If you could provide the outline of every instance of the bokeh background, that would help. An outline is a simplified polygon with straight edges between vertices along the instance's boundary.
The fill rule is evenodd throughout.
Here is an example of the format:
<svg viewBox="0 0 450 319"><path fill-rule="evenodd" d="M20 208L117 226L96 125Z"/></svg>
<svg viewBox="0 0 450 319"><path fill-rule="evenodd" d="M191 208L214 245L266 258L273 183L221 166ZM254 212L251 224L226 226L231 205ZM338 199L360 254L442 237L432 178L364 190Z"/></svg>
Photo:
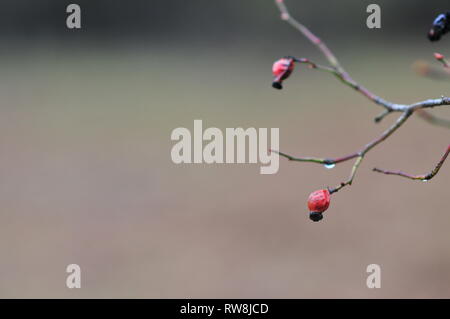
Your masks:
<svg viewBox="0 0 450 319"><path fill-rule="evenodd" d="M0 21L0 297L122 298L450 298L450 211L448 202L450 171L448 162L431 182L424 183L372 173L373 166L417 173L429 172L449 143L450 131L426 123L414 116L393 136L368 154L353 185L335 195L322 223L311 223L306 207L307 194L319 188L335 185L348 176L352 163L345 163L331 170L314 164L292 163L280 159L280 172L275 175L259 175L259 164L201 165L174 165L170 159L171 131L177 127L193 128L193 119L202 119L205 127L279 127L281 149L292 154L329 157L349 154L380 134L396 118L393 114L377 125L372 120L382 109L329 76L300 66L281 92L270 88L272 61L287 54L325 62L321 55L308 41L281 20L272 0L76 1L82 8L82 30L68 30L65 25L67 1L2 1ZM325 40L354 78L388 100L408 103L449 93L450 83L421 78L410 68L417 59L434 64L432 52L450 53L450 38L433 44L424 36L437 13L450 9L448 1L377 0L382 9L382 29L370 30L365 26L367 1L286 1L292 13ZM382 267L382 289L366 288L366 266L375 262ZM66 289L67 264L78 263L82 270L82 289ZM432 112L450 118L450 111L443 108Z"/></svg>

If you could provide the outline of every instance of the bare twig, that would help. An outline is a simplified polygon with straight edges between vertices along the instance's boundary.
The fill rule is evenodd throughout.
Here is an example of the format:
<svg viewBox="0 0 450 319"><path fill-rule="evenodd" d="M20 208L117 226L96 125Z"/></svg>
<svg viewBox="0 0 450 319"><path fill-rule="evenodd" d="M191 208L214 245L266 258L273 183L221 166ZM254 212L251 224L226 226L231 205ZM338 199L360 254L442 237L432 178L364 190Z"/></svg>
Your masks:
<svg viewBox="0 0 450 319"><path fill-rule="evenodd" d="M374 167L373 171L389 175L396 175L404 177L409 179L416 180L427 181L433 178L439 171L448 156L450 152L450 144L447 148L447 149L436 166L435 167L430 173L422 175L412 175L405 173L401 171L389 171L381 169L375 168Z"/></svg>
<svg viewBox="0 0 450 319"><path fill-rule="evenodd" d="M430 99L418 102L411 104L399 104L388 102L378 97L375 98L378 100L380 99L386 102L385 109L382 114L376 117L375 121L379 122L383 117L392 112L404 112L409 110L413 111L419 109L431 108L439 106L446 106L450 105L450 98L442 96L441 98L434 99ZM358 91L361 91L361 86L352 81L349 81L348 78L344 78L336 69L316 64L309 59L303 58L289 57L300 63L305 63L309 65L312 69L317 69L328 72L334 75L339 79L345 84L353 88ZM362 94L366 95L365 93Z"/></svg>

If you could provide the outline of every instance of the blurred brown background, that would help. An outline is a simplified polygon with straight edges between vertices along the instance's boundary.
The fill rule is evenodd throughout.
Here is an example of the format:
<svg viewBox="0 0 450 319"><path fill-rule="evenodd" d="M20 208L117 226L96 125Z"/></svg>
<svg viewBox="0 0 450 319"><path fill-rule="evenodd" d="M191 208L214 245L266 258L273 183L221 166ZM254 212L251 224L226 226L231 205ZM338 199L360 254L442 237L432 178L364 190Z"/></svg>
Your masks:
<svg viewBox="0 0 450 319"><path fill-rule="evenodd" d="M434 166L449 142L450 131L429 125L414 116L397 133L367 155L352 186L335 195L322 223L310 222L305 203L310 191L338 183L349 175L351 162L329 170L321 166L282 161L278 175L259 175L259 165L173 165L170 156L170 132L177 127L193 128L193 119L202 119L205 127L279 127L281 150L298 155L328 157L349 154L380 134L396 118L393 114L377 125L372 120L382 109L327 75L299 67L281 92L271 89L271 65L275 59L288 54L324 61L314 47L281 20L272 1L78 1L82 8L82 29L77 31L65 29L65 8L70 1L5 1L0 28L0 104L0 298L37 297L232 298L405 298L450 298L450 220L448 200L450 171L448 162L431 182L424 183L372 173L373 166L424 174ZM367 1L286 1L293 13L326 41L353 77L385 98L405 104L449 93L449 83L420 78L410 69L414 61L421 59L434 64L432 52L450 53L450 37L432 44L424 37L434 16L449 8L448 1L377 1L382 9L382 30L370 30L365 27ZM65 285L67 264L78 263L82 270L82 289L68 290ZM367 289L365 268L374 262L382 267L382 289ZM433 112L450 118L450 111L444 108Z"/></svg>

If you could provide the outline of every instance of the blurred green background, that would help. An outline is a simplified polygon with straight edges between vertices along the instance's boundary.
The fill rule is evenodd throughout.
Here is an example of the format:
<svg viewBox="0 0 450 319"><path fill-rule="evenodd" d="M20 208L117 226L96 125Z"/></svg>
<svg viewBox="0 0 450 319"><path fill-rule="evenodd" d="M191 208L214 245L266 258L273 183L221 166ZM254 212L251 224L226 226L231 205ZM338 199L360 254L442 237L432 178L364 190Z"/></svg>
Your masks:
<svg viewBox="0 0 450 319"><path fill-rule="evenodd" d="M449 143L449 130L432 126L413 116L397 133L367 155L353 185L335 195L322 223L310 222L305 203L310 191L337 184L349 175L351 163L342 164L331 170L312 164L281 161L277 175L259 175L259 164L201 165L174 165L170 159L172 129L179 127L193 128L193 119L202 119L205 127L279 127L281 150L297 155L329 157L349 154L380 134L396 118L393 114L377 125L372 120L382 109L329 76L300 66L281 92L271 88L271 66L274 60L289 54L324 62L322 55L306 40L280 19L273 1L250 0L136 1L76 1L82 8L82 30L68 30L65 26L67 1L3 1L0 17L0 151L0 297L195 298L437 298L450 297L449 162L428 184L372 173L373 166L416 173L429 172ZM447 1L377 1L382 9L382 29L370 30L365 26L367 5L373 1L291 1L286 1L292 13L326 41L356 80L390 101L409 103L449 93L449 82L437 82L416 75L410 66L419 59L434 64L432 52L450 53L450 38L431 44L425 36L435 15L450 8ZM382 268L382 289L367 289L365 268L374 262ZM78 263L82 270L82 289L66 289L67 264ZM450 111L444 108L432 112L450 118Z"/></svg>

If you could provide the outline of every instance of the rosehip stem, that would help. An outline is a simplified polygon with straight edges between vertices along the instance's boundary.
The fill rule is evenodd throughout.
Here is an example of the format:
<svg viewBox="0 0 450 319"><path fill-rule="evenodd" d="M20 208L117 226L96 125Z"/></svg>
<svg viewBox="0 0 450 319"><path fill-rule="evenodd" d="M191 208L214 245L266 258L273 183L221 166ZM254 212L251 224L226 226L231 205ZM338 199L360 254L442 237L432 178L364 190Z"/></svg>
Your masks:
<svg viewBox="0 0 450 319"><path fill-rule="evenodd" d="M420 109L416 111L417 115L421 117L423 119L431 124L448 128L450 128L450 120L444 119L436 116L422 109Z"/></svg>
<svg viewBox="0 0 450 319"><path fill-rule="evenodd" d="M412 175L405 173L401 171L389 171L381 169L375 168L374 167L373 171L389 175L395 175L404 177L409 179L416 180L427 181L431 179L437 174L450 153L450 144L447 148L447 149L436 166L435 167L431 172L425 175Z"/></svg>
<svg viewBox="0 0 450 319"><path fill-rule="evenodd" d="M442 62L444 67L446 68L450 68L449 62L445 59L445 58L440 61Z"/></svg>
<svg viewBox="0 0 450 319"><path fill-rule="evenodd" d="M359 155L353 166L351 172L350 176L348 180L344 182L341 182L337 187L329 189L330 194L332 194L338 191L342 188L348 185L351 185L353 181L357 171L364 157L362 154L360 157Z"/></svg>

